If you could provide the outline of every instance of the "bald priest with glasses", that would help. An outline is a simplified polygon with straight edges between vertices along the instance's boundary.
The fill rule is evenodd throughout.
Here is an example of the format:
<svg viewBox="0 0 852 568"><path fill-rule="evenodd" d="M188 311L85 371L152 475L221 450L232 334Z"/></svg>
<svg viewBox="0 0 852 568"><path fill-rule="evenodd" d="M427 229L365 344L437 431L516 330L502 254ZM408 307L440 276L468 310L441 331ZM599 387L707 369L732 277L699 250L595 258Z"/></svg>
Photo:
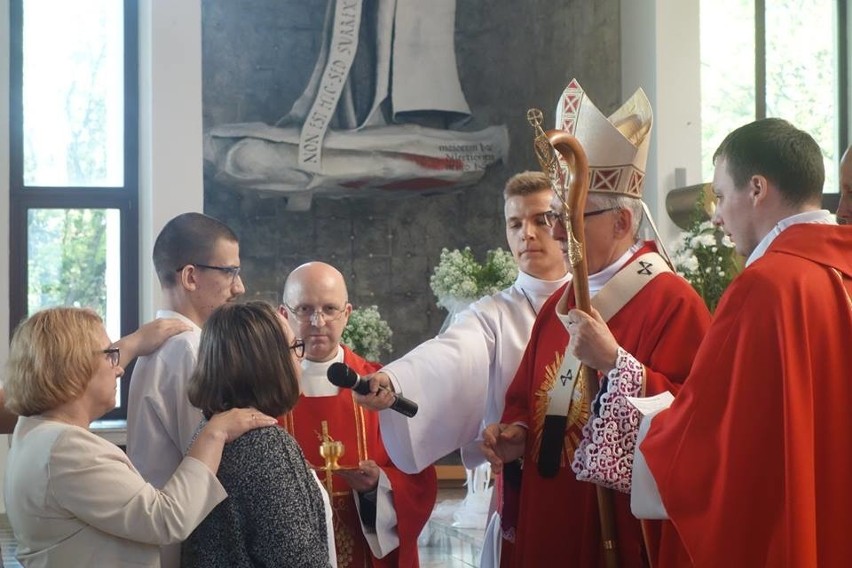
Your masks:
<svg viewBox="0 0 852 568"><path fill-rule="evenodd" d="M176 318L189 325L190 329L167 340L159 349L147 356L139 358L133 371L128 403L127 452L130 459L146 481L161 489L178 467L202 420L202 412L189 403L186 390L187 383L196 365L202 326L216 308L234 300L245 292L240 275L239 239L227 225L211 217L190 211L170 220L159 233L153 248L153 262L163 294L163 309L157 311L156 318ZM180 567L180 543L160 548L162 568Z"/></svg>
<svg viewBox="0 0 852 568"><path fill-rule="evenodd" d="M381 440L377 413L356 405L351 389L340 389L328 381L327 372L333 363L344 363L362 377L368 375L382 367L379 363L367 361L339 342L352 310L343 276L336 268L321 262L309 262L294 269L286 280L282 305L279 310L305 344L299 401L291 411L279 419L279 423L296 439L309 462L317 466L325 464L320 452L320 436L344 443L344 453L338 462L344 468L336 472L319 472L330 494L334 515L334 533L339 567L358 566L415 567L419 565L417 538L428 519L436 498L437 484L434 466L414 475L405 474L393 465Z"/></svg>

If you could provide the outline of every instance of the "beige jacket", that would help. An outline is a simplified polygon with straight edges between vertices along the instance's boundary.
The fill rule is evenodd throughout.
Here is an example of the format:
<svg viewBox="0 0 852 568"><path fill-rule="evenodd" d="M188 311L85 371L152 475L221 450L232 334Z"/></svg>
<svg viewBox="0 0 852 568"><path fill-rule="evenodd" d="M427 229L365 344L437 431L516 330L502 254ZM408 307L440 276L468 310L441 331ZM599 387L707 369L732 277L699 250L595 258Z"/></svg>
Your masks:
<svg viewBox="0 0 852 568"><path fill-rule="evenodd" d="M215 506L227 496L216 477L202 462L190 457L184 459L171 479L159 490L146 482L119 448L82 428L37 417L21 417L15 429L9 454L4 488L8 517L18 543L18 558L26 567L81 566L159 566L159 545L183 541Z"/></svg>

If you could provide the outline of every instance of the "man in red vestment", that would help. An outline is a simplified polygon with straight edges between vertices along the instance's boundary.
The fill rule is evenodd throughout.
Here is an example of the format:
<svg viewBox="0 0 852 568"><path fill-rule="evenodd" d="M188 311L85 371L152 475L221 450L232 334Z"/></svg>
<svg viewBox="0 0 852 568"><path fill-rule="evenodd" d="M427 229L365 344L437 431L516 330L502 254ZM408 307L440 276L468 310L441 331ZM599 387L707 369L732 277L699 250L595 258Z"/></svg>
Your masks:
<svg viewBox="0 0 852 568"><path fill-rule="evenodd" d="M295 409L278 420L298 441L308 461L315 466L323 466L326 460L319 454L323 438L343 442L345 452L338 462L344 469L334 473L323 471L318 472L331 496L338 567L388 566L415 567L419 565L417 539L434 506L437 490L435 470L432 466L415 475L404 474L392 464L381 441L377 414L354 403L351 390L337 388L327 380L327 369L332 363L343 362L361 376L376 372L382 365L364 360L339 342L352 309L342 274L330 265L319 262L310 262L295 269L287 278L281 310L306 345L301 381L302 393Z"/></svg>
<svg viewBox="0 0 852 568"><path fill-rule="evenodd" d="M656 483L665 511L673 522L695 567L810 566L844 566L852 556L852 484L852 428L848 427L852 397L852 298L852 228L836 226L828 211L820 210L824 173L822 152L812 137L780 119L762 119L729 133L715 153L714 191L718 202L714 221L728 233L747 262L746 267L725 292L687 380L671 407L655 415L639 448ZM637 464L633 485L641 469Z"/></svg>
<svg viewBox="0 0 852 568"><path fill-rule="evenodd" d="M641 362L643 371L637 390L648 394L677 389L686 376L710 318L704 303L687 282L670 270L653 243L637 237L643 210L640 198L651 123L650 105L641 90L609 119L600 114L575 81L563 93L559 126L575 135L587 150L592 182L585 212L585 241L592 303L600 313L577 324L574 294L570 283L550 298L539 314L523 359L507 395L502 422L487 427L482 448L497 471L517 457L524 457L520 486L520 507L516 523L504 522L504 539L515 541L513 555L501 558L502 566L605 566L595 485L578 479L571 468L582 430L593 411L586 402L584 381L576 379L575 357L601 373L602 379L630 354ZM659 540L659 526L651 536L651 551L646 550L639 521L631 515L628 495L615 494L614 515L620 566L647 566L649 552L655 555ZM597 326L611 330L604 356L588 361L568 347L572 335L587 333L587 328ZM566 243L562 203L555 198L550 216L554 238Z"/></svg>

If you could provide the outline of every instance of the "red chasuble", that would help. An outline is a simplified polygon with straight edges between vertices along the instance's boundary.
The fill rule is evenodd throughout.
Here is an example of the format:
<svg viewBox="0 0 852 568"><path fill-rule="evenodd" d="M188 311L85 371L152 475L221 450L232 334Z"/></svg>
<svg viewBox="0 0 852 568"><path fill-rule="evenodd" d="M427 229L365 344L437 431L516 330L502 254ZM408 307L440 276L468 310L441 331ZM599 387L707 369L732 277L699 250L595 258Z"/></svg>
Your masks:
<svg viewBox="0 0 852 568"><path fill-rule="evenodd" d="M852 299L852 228L801 223L782 231L766 252L733 281L719 305L711 328L700 349L690 376L671 408L657 415L641 448L659 488L664 505L694 563L698 567L815 566L847 566L852 558L852 427Z"/></svg>
<svg viewBox="0 0 852 568"><path fill-rule="evenodd" d="M434 467L429 467L418 474L409 475L398 470L391 462L381 441L378 415L355 404L350 389L341 389L335 397L301 397L292 411L279 419L279 423L298 441L309 463L321 467L325 462L319 452L322 421L327 421L329 436L344 443L345 453L339 461L340 466L358 466L359 461L370 459L378 464L391 483L400 546L381 559L374 558L363 535L353 492L343 478L330 474L333 487L332 505L338 564L339 568L358 567L419 567L417 539L431 513L436 499L437 485ZM361 376L376 372L382 365L366 361L344 346L344 363ZM322 482L326 485L325 472L318 472Z"/></svg>
<svg viewBox="0 0 852 568"><path fill-rule="evenodd" d="M501 565L522 567L553 566L604 567L595 485L577 480L570 465L590 410L585 403L569 412L560 470L554 478L543 478L537 468L543 423L548 403L547 392L555 380L569 339L566 329L556 316L555 307L563 292L561 288L544 305L535 323L526 352L506 397L506 406L502 423L523 422L529 426L525 453L517 524L512 528L510 519L504 523L504 537L516 536L513 551L501 560ZM701 339L709 325L710 315L701 299L685 280L673 273L664 273L657 276L633 297L607 324L620 345L645 365L647 396L668 390L675 392L687 375ZM620 567L646 566L648 555L644 548L640 522L631 515L628 495L618 493L614 495L616 528ZM659 523L650 523L658 526L652 527L651 555L656 556L660 535ZM646 243L633 257L655 250L651 243ZM568 306L574 307L574 299L571 293ZM584 388L583 381L578 381L577 388Z"/></svg>

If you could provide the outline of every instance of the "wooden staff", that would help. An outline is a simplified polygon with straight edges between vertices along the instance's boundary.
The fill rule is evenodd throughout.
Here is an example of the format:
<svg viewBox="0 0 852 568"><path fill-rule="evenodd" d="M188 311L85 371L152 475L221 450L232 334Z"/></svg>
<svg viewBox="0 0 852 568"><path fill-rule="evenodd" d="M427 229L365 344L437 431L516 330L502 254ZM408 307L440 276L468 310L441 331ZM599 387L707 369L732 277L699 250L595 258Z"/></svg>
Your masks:
<svg viewBox="0 0 852 568"><path fill-rule="evenodd" d="M562 217L567 235L567 252L573 275L572 284L577 308L591 315L591 306L588 277L588 267L585 253L584 214L589 187L589 170L587 157L579 141L564 130L550 130L544 133L541 128L542 112L532 108L528 113L528 120L536 129L535 152L544 172L549 175L555 192L562 202L566 215ZM612 490L596 485L601 534L604 558L607 568L618 568L618 559ZM580 369L580 380L586 380L586 402L590 407L599 390L599 385L596 374L583 365ZM568 165L568 172L563 171L553 150L560 154Z"/></svg>

